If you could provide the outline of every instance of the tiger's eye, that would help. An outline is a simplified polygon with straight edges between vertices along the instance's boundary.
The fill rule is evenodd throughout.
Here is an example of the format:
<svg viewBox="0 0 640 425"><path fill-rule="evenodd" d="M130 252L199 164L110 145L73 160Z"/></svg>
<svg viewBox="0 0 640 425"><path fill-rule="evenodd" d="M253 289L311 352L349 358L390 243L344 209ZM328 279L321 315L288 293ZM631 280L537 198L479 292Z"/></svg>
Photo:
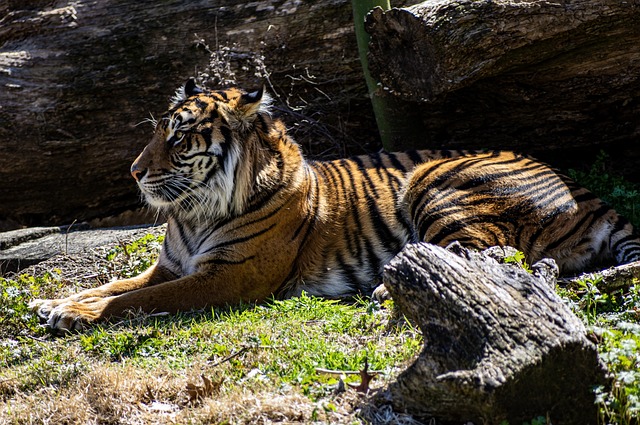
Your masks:
<svg viewBox="0 0 640 425"><path fill-rule="evenodd" d="M176 131L174 134L174 136L178 139L180 139L184 136L184 132L180 131Z"/></svg>

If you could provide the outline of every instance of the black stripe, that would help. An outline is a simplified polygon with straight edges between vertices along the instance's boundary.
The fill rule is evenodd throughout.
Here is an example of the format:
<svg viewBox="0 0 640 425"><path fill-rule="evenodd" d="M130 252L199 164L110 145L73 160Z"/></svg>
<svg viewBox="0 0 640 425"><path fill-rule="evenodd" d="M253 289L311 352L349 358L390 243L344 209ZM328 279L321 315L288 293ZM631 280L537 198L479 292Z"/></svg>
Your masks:
<svg viewBox="0 0 640 425"><path fill-rule="evenodd" d="M194 102L197 108L199 108L201 112L204 112L208 105L208 103L204 101L199 98L195 98Z"/></svg>
<svg viewBox="0 0 640 425"><path fill-rule="evenodd" d="M595 200L600 200L594 194L588 191L580 195L575 195L573 194L574 190L572 188L572 193L574 200L578 203L580 203Z"/></svg>
<svg viewBox="0 0 640 425"><path fill-rule="evenodd" d="M212 129L208 127L205 127L199 131L199 133L202 137L205 142L205 146L207 151L210 149L213 142L212 137Z"/></svg>
<svg viewBox="0 0 640 425"><path fill-rule="evenodd" d="M613 253L617 252L620 245L625 244L629 242L636 242L640 247L640 240L638 240L637 236L636 236L632 234L624 237L618 240L611 248L611 249Z"/></svg>
<svg viewBox="0 0 640 425"><path fill-rule="evenodd" d="M505 222L510 223L506 220L498 220L499 216L486 214L484 215L476 215L472 217L465 217L465 221L457 221L444 226L435 236L426 242L438 245L447 237L463 229L471 224L484 223L489 223L501 229L506 233L510 233L510 228L504 224ZM495 238L495 233L491 232L487 232L494 236Z"/></svg>
<svg viewBox="0 0 640 425"><path fill-rule="evenodd" d="M386 243L393 244L397 247L401 244L393 235L388 227L381 218L377 205L376 199L378 196L375 185L366 174L366 169L359 168L364 178L364 184L362 190L369 209L368 214L371 220L379 241ZM366 236L362 228L357 202L352 202L352 206L351 211L353 219L356 224L357 228L356 236L360 236L361 239ZM358 196L358 192L355 188L356 182L347 164L344 164L344 169L349 176L351 181L354 185L354 192L357 201ZM375 198L367 191L367 186L372 190ZM354 161L357 165L359 161Z"/></svg>
<svg viewBox="0 0 640 425"><path fill-rule="evenodd" d="M176 256L173 250L171 245L168 243L170 239L166 238L163 244L163 251L166 257L171 263L181 269L181 265L180 258Z"/></svg>
<svg viewBox="0 0 640 425"><path fill-rule="evenodd" d="M222 247L228 246L245 242L263 234L269 231L275 227L276 223L273 224L263 229L249 235L242 237L222 242L217 245L212 246L208 251L209 252Z"/></svg>
<svg viewBox="0 0 640 425"><path fill-rule="evenodd" d="M358 286L359 279L357 279L356 274L352 266L348 264L338 251L336 254L336 260L338 267L345 275L348 281L347 286L348 292L353 292L353 286L356 285Z"/></svg>
<svg viewBox="0 0 640 425"><path fill-rule="evenodd" d="M536 191L543 188L543 183L539 181L542 176L547 176L547 179L553 183L562 183L563 187L565 186L561 179L557 178L557 175L552 171L548 169L533 175L525 175L526 172L531 171L536 168L526 169L509 170L501 172L489 173L484 173L477 177L468 180L464 183L455 187L460 190L467 190L494 181L498 180L504 177L509 177L511 181L519 180L523 183L515 186L509 186L506 188L516 190L519 194L529 189ZM529 181L529 183L524 183L525 181ZM487 166L495 164L493 163Z"/></svg>
<svg viewBox="0 0 640 425"><path fill-rule="evenodd" d="M425 162L423 159L416 150L408 150L410 151L406 151L406 153L411 161L413 162L414 166L421 163Z"/></svg>
<svg viewBox="0 0 640 425"><path fill-rule="evenodd" d="M178 232L179 239L186 248L189 254L189 256L193 255L193 252L189 243L189 238L186 236L184 228L182 223L178 221L176 221L176 226L175 226Z"/></svg>
<svg viewBox="0 0 640 425"><path fill-rule="evenodd" d="M561 196L565 194L573 198L569 189L562 180L555 178L549 178L544 182L536 181L532 183L519 186L514 186L513 188L520 197L530 197L533 199L547 197L551 195L549 194L559 192ZM510 190L509 192L504 192L508 195L511 195ZM553 195L554 199L557 195ZM544 191L543 194L539 192Z"/></svg>
<svg viewBox="0 0 640 425"><path fill-rule="evenodd" d="M241 260L231 260L218 258L207 260L203 262L198 263L200 264L215 265L238 265L246 263L246 262L255 258L255 256L251 256L244 258Z"/></svg>
<svg viewBox="0 0 640 425"><path fill-rule="evenodd" d="M354 256L360 257L362 252L362 247L358 235L362 235L363 231L362 224L360 220L360 214L358 209L359 203L358 194L354 186L355 182L350 167L351 163L345 160L340 162L341 167L334 163L329 164L337 176L344 194L348 203L348 211L356 229L352 229L345 223L343 230L349 253ZM341 171L346 173L349 179L350 184L348 190Z"/></svg>
<svg viewBox="0 0 640 425"><path fill-rule="evenodd" d="M281 208L275 208L267 214L250 221L241 223L240 225L232 227L229 231L237 231L244 227L253 225L268 220L281 211ZM223 227L229 225L233 221L237 221L238 219L234 217L229 219L222 222L217 223L215 227L207 229L208 231L207 236L203 237L197 247L196 252L199 252L203 245L208 239L212 233ZM246 217L250 212L246 212L243 216Z"/></svg>
<svg viewBox="0 0 640 425"><path fill-rule="evenodd" d="M211 180L215 174L219 171L225 171L221 168L223 168L224 164L219 161L209 169L207 173L203 182L205 183Z"/></svg>
<svg viewBox="0 0 640 425"><path fill-rule="evenodd" d="M348 207L353 216L356 202L353 202L353 191L347 191L344 181L341 174L342 169L332 162L328 162L324 163L318 163L317 165L322 167L323 175L330 183L332 188L336 189L335 197L349 200ZM358 244L352 239L353 234L360 232L359 223L356 222L357 231L353 232L346 223L342 226L343 230L343 237L347 244L347 248L350 254L354 255L354 252L359 252L359 247L355 246ZM342 189L342 193L338 192Z"/></svg>
<svg viewBox="0 0 640 425"><path fill-rule="evenodd" d="M376 198L379 196L375 185L368 174L368 171L360 157L355 157L351 160L357 165L362 177L373 193Z"/></svg>
<svg viewBox="0 0 640 425"><path fill-rule="evenodd" d="M408 205L409 216L412 222L416 223L419 212L423 210L427 200L427 192L432 193L434 189L438 189L432 180L418 193L416 193L416 199ZM421 183L426 180L429 175L437 171L437 169L444 165L445 165L444 161L439 163L430 165L429 169L422 168L413 176L419 177L418 181L420 181L414 185L418 186ZM413 188L409 184L408 192L417 192L417 189ZM438 192L441 196L445 196L445 191ZM416 181L416 179L411 179L411 181ZM429 197L432 197L431 193Z"/></svg>
<svg viewBox="0 0 640 425"><path fill-rule="evenodd" d="M365 194L366 198L369 203L369 209L370 207L369 215L375 232L381 242L385 245L389 244L393 252L396 253L401 249L402 242L397 239L387 224L382 218L378 209L376 200L372 198L369 194Z"/></svg>
<svg viewBox="0 0 640 425"><path fill-rule="evenodd" d="M378 179L384 184L385 180L391 181L391 175L383 164L380 153L374 153L369 156L378 176Z"/></svg>
<svg viewBox="0 0 640 425"><path fill-rule="evenodd" d="M402 164L394 153L386 153L386 155L389 159L393 167L397 169L403 173L406 174L407 171L403 164Z"/></svg>
<svg viewBox="0 0 640 425"><path fill-rule="evenodd" d="M588 229L592 226L592 222L596 219L600 217L610 209L602 204L599 209L595 211L590 212L584 215L578 222L573 225L572 229L563 236L550 243L546 246L545 250L550 250L554 249L558 247L569 239L576 236L577 231L583 226ZM585 226L583 225L588 224Z"/></svg>
<svg viewBox="0 0 640 425"><path fill-rule="evenodd" d="M362 272L366 265L365 275L372 278L370 280L381 271L381 260L373 248L373 247L368 239L364 239L366 258L360 258L359 268ZM358 289L362 292L363 286L369 283L369 281L364 282L360 279L358 279Z"/></svg>

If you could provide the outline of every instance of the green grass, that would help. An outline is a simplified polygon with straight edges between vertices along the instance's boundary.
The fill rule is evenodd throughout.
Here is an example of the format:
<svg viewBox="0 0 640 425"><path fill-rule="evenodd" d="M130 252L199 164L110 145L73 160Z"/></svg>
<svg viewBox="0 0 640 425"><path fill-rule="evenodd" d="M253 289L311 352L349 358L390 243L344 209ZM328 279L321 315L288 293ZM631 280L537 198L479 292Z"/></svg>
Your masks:
<svg viewBox="0 0 640 425"><path fill-rule="evenodd" d="M616 290L612 293L603 292L599 289L601 277L596 274L584 276L573 288L558 288L559 293L569 305L576 315L581 318L593 339L597 341L599 352L613 379L612 389L596 388L597 400L600 407L601 423L623 425L636 423L640 417L640 284L632 282L628 288Z"/></svg>
<svg viewBox="0 0 640 425"><path fill-rule="evenodd" d="M343 370L360 370L366 358L373 369L392 371L393 365L408 359L420 345L418 339L412 338L399 345L371 336L384 334L386 322L365 302L349 305L303 295L298 298L282 301L274 301L262 305L160 317L142 318L138 316L113 326L99 326L79 336L79 345L82 351L101 361L119 362L127 360L132 364L143 368L156 366L169 360L174 367L186 367L194 356L216 363L236 352L260 352L261 362L248 365L251 369L256 368L279 384L306 385L322 381L315 371L316 367ZM246 370L235 369L232 378L240 379ZM356 346L352 342L362 338Z"/></svg>
<svg viewBox="0 0 640 425"><path fill-rule="evenodd" d="M68 423L101 422L221 423L232 418L237 423L249 423L276 419L302 422L321 421L343 423L365 423L358 413L358 402L352 389L343 394L335 392L340 380L356 384L360 377L350 374L342 376L322 372L319 368L341 371L360 371L366 364L382 373L374 382L380 387L393 379L418 353L422 344L419 332L403 321L395 322L391 308L383 308L367 300L343 303L307 296L281 301L273 300L262 305L248 305L163 316L136 314L118 322L99 325L81 333L54 339L26 307L31 298L61 296L75 291L74 283L61 278L61 271L53 268L41 276L23 275L0 280L0 410L0 423ZM613 293L601 292L600 277L591 274L569 288L558 288L559 293L586 325L614 379L613 388L595 388L602 424L627 425L637 423L640 412L640 287L635 281ZM122 244L106 251L107 266L99 266L118 278L138 273L154 262L163 237L147 236L127 245ZM215 391L204 392L204 400L193 401L186 387L201 388L205 378L214 383ZM546 418L531 419L530 424L546 424ZM522 259L514 255L513 261L521 263Z"/></svg>

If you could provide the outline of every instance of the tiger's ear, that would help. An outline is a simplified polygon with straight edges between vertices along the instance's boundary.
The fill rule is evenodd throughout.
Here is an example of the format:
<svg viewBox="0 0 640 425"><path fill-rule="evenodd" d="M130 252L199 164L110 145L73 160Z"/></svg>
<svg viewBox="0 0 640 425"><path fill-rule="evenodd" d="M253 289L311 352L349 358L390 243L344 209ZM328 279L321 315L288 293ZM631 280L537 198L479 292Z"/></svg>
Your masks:
<svg viewBox="0 0 640 425"><path fill-rule="evenodd" d="M184 91L187 97L193 96L204 92L203 91L200 87L197 86L194 78L189 78L187 82L185 83L184 87Z"/></svg>
<svg viewBox="0 0 640 425"><path fill-rule="evenodd" d="M170 109L174 109L190 97L204 92L201 88L197 86L194 78L189 78L185 84L177 89L175 93L170 102Z"/></svg>
<svg viewBox="0 0 640 425"><path fill-rule="evenodd" d="M270 110L272 99L269 94L265 92L264 87L262 88L243 94L238 98L236 103L233 105L228 117L230 122L234 127L242 129L249 128L259 113L265 113L270 114Z"/></svg>
<svg viewBox="0 0 640 425"><path fill-rule="evenodd" d="M257 113L262 112L270 113L270 110L272 99L265 91L264 85L262 87L256 90L243 94L238 101L237 109L239 109L243 116L247 118L254 117Z"/></svg>

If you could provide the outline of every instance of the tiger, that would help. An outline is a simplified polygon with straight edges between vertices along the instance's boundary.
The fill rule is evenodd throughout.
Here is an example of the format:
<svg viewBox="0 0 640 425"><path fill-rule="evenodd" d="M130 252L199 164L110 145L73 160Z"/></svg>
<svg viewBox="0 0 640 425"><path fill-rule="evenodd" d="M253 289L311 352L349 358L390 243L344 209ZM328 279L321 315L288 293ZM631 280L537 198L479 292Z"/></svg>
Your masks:
<svg viewBox="0 0 640 425"><path fill-rule="evenodd" d="M554 258L563 273L577 272L603 260L621 264L640 259L640 242L629 222L588 191L534 158L507 151L423 150L389 153L382 152L334 160L307 160L281 120L272 116L272 97L263 89L248 91L235 87L219 90L202 88L190 78L175 94L166 113L157 121L153 137L131 166L131 173L148 204L167 217L166 235L157 262L137 277L116 281L60 299L34 299L29 306L53 331L81 330L95 322L125 315L130 310L152 313L186 311L278 299L306 294L335 299L371 294L380 283L383 267L409 243L421 241L445 246L455 241L477 249L510 245L523 252L530 264L544 257Z"/></svg>

